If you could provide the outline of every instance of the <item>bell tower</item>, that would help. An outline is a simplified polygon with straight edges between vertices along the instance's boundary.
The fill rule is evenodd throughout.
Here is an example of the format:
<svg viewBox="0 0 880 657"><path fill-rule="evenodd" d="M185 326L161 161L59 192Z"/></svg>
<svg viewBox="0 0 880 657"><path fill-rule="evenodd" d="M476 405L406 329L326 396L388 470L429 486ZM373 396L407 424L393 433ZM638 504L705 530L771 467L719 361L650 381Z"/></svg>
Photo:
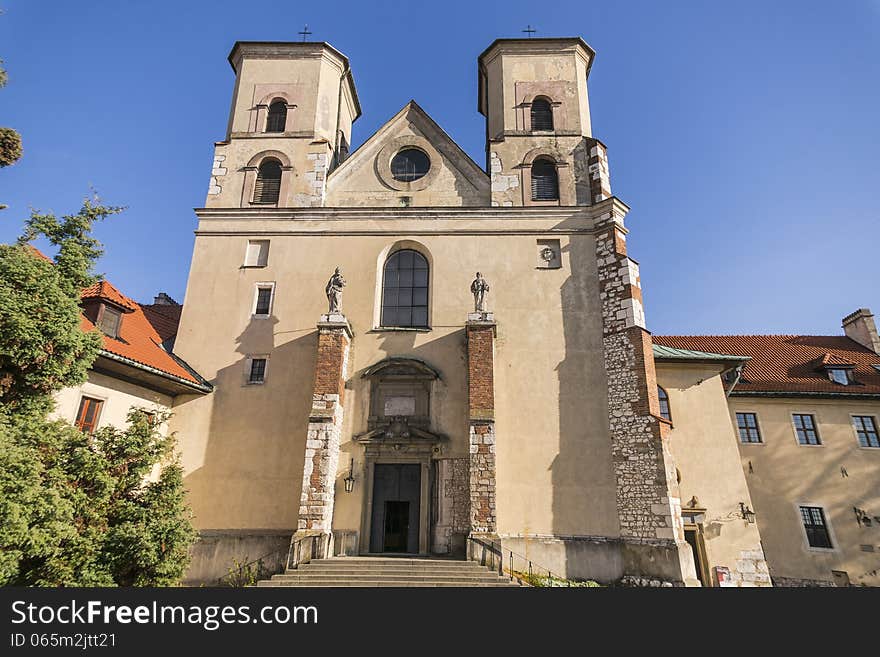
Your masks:
<svg viewBox="0 0 880 657"><path fill-rule="evenodd" d="M537 38L533 39L497 39L478 58L479 89L478 109L487 119L487 168L491 177L491 205L496 206L564 206L591 205L611 196L609 173L604 145L592 137L587 86L587 81L595 53L581 38Z"/></svg>
<svg viewBox="0 0 880 657"><path fill-rule="evenodd" d="M347 157L352 124L361 113L348 58L325 42L240 42L233 46L228 58L236 77L226 139L215 144L215 153L206 203L208 208L291 207L323 206L326 175Z"/></svg>

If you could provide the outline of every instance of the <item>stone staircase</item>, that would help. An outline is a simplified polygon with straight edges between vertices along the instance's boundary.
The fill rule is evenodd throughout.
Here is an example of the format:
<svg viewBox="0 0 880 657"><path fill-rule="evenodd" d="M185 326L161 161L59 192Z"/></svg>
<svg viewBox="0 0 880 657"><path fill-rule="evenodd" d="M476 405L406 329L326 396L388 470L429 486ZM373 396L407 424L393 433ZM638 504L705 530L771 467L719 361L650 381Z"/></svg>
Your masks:
<svg viewBox="0 0 880 657"><path fill-rule="evenodd" d="M472 561L460 561L448 559L381 557L339 557L313 561L256 583L260 587L507 587L520 585Z"/></svg>

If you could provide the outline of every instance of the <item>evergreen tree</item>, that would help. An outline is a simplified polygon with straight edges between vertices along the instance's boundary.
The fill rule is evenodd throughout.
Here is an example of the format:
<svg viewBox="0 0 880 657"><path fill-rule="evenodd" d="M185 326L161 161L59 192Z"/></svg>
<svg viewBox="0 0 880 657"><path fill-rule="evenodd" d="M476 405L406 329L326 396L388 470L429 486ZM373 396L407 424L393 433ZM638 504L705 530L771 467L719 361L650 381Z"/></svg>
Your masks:
<svg viewBox="0 0 880 657"><path fill-rule="evenodd" d="M106 427L91 437L64 421L49 421L53 392L83 382L102 345L100 335L80 329L80 290L97 280L92 268L103 249L91 235L93 225L122 209L103 205L96 199L86 199L78 214L59 217L33 212L17 245L0 245L0 585L76 586L171 585L179 581L188 563L188 550L196 537L184 499L182 470L174 458L174 440L159 433L159 427L167 418L132 409L125 428ZM40 236L59 249L53 264L27 244Z"/></svg>

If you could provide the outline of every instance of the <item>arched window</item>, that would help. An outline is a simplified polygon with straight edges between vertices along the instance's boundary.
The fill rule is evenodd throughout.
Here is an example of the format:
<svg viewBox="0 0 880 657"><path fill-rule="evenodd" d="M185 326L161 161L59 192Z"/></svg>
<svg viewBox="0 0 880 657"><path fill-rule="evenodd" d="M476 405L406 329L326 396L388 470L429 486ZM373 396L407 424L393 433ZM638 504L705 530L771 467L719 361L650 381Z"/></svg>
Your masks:
<svg viewBox="0 0 880 657"><path fill-rule="evenodd" d="M281 175L282 171L280 161L273 159L265 159L259 166L254 192L254 198L253 202L256 204L273 204L278 202L280 193Z"/></svg>
<svg viewBox="0 0 880 657"><path fill-rule="evenodd" d="M555 164L552 160L545 158L539 158L534 161L531 168L531 188L533 201L553 201L559 199L558 178L557 172Z"/></svg>
<svg viewBox="0 0 880 657"><path fill-rule="evenodd" d="M285 132L287 113L287 103L283 100L279 99L272 102L269 108L266 128L266 132Z"/></svg>
<svg viewBox="0 0 880 657"><path fill-rule="evenodd" d="M388 257L384 266L383 279L381 322L382 327L407 327L428 328L428 287L429 267L426 258L415 250L399 250Z"/></svg>
<svg viewBox="0 0 880 657"><path fill-rule="evenodd" d="M663 388L658 385L658 393L660 414L663 419L671 422L671 415L668 395L664 388Z"/></svg>
<svg viewBox="0 0 880 657"><path fill-rule="evenodd" d="M531 105L531 131L550 131L554 130L552 108L550 102L546 99L542 98L536 98Z"/></svg>

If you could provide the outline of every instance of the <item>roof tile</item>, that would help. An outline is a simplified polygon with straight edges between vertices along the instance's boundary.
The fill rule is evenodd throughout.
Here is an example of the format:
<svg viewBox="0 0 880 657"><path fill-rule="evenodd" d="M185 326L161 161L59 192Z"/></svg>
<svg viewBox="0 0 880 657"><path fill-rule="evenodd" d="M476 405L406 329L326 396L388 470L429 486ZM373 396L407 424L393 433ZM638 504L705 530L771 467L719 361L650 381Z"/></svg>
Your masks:
<svg viewBox="0 0 880 657"><path fill-rule="evenodd" d="M880 363L880 356L845 336L763 335L710 335L706 336L652 336L655 344L674 348L751 356L743 371L742 377L736 387L736 392L834 393L864 395L880 395L880 371L874 366ZM847 386L835 383L817 366L827 358L827 364L833 364L854 366L852 372L855 383Z"/></svg>

